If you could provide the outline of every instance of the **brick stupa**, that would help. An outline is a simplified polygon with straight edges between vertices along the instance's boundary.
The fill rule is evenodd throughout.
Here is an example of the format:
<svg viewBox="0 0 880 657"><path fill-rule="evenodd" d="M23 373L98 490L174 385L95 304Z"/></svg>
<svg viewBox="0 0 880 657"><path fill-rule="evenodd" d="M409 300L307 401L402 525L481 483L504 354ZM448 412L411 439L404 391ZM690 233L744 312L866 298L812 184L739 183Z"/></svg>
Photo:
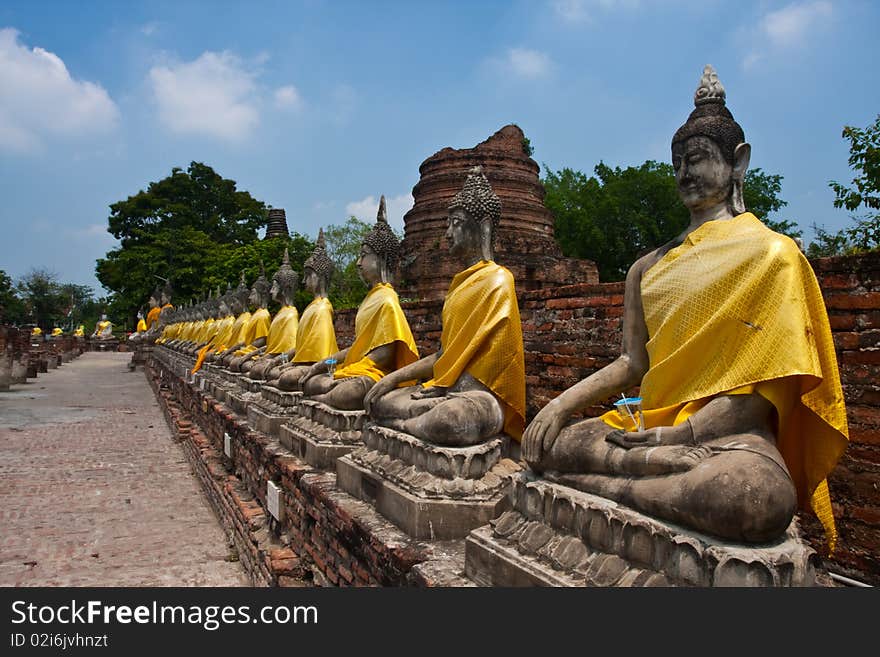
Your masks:
<svg viewBox="0 0 880 657"><path fill-rule="evenodd" d="M483 142L470 149L443 148L420 165L420 179L413 189L414 206L404 217L405 230L399 278L402 297L425 300L443 298L457 269L446 255L447 207L452 198L463 186L468 170L480 164L502 204L501 220L495 241L496 260L513 272L518 292L569 284L598 282L597 267L592 261L564 258L554 236L553 216L543 203L545 191L539 179L539 165L524 152L524 133L517 125L507 125Z"/></svg>
<svg viewBox="0 0 880 657"><path fill-rule="evenodd" d="M290 236L286 220L286 214L284 209L280 208L271 208L268 212L268 220L266 232L264 239L281 236L286 237Z"/></svg>

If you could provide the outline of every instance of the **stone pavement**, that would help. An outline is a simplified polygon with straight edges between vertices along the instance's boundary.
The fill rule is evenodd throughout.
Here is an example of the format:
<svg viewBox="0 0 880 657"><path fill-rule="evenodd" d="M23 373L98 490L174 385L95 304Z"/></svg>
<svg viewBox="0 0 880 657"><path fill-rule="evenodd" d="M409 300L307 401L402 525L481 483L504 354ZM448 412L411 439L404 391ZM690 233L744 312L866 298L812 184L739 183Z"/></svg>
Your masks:
<svg viewBox="0 0 880 657"><path fill-rule="evenodd" d="M249 586L249 582L214 514L204 498L179 445L173 442L165 420L142 372L126 369L131 353L88 352L69 363L0 394L0 586Z"/></svg>

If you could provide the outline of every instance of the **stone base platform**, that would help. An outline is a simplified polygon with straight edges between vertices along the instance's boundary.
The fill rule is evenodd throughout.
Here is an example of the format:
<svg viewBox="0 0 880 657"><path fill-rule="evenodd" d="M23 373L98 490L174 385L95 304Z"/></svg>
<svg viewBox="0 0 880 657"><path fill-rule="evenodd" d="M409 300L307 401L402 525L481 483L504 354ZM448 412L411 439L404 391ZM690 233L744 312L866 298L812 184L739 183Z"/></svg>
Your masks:
<svg viewBox="0 0 880 657"><path fill-rule="evenodd" d="M373 503L378 511L414 538L441 540L465 537L471 530L491 520L509 507L510 475L519 470L519 465L503 457L508 436L500 436L479 445L462 448L454 448L432 445L407 434L367 422L362 431L364 445L337 460L337 483L340 488L356 498Z"/></svg>
<svg viewBox="0 0 880 657"><path fill-rule="evenodd" d="M363 445L361 433L365 417L364 411L360 410L347 411L336 409L320 402L309 399L302 399L297 408L297 415L280 427L280 443L313 467L328 470L334 470L338 458Z"/></svg>
<svg viewBox="0 0 880 657"><path fill-rule="evenodd" d="M648 586L734 587L769 586L816 586L816 553L800 539L797 525L793 521L785 536L776 543L757 546L728 543L654 519L609 500L540 479L527 471L513 476L513 507L487 525L474 530L466 539L465 572L470 579L482 586L604 586L633 587Z"/></svg>

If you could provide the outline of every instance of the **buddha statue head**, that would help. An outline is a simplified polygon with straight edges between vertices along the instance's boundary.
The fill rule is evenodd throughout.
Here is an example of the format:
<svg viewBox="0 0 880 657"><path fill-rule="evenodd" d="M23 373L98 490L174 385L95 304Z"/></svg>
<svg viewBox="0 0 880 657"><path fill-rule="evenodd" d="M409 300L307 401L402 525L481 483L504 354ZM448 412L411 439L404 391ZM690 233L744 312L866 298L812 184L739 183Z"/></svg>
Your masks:
<svg viewBox="0 0 880 657"><path fill-rule="evenodd" d="M248 302L250 295L250 290L246 284L245 273L242 269L238 286L231 294L231 299L230 308L232 312L236 316L246 311Z"/></svg>
<svg viewBox="0 0 880 657"><path fill-rule="evenodd" d="M400 246L399 241L387 222L385 198L383 194L380 199L376 222L372 230L364 237L360 255L357 261L358 270L362 279L368 286L372 286L379 282L389 283L398 263Z"/></svg>
<svg viewBox="0 0 880 657"><path fill-rule="evenodd" d="M694 97L695 108L685 123L676 132L672 140L672 158L679 194L685 206L693 213L725 202L731 215L741 214L746 211L743 199L743 182L749 162L751 147L745 140L744 131L726 107L726 93L711 65L706 65Z"/></svg>
<svg viewBox="0 0 880 657"><path fill-rule="evenodd" d="M304 284L307 290L316 296L326 296L335 266L327 253L324 233L321 227L313 252L305 262L303 266L303 272Z"/></svg>
<svg viewBox="0 0 880 657"><path fill-rule="evenodd" d="M265 275L265 268L261 260L261 273L252 286L248 300L252 307L261 308L266 308L268 305L270 288L271 286Z"/></svg>
<svg viewBox="0 0 880 657"><path fill-rule="evenodd" d="M453 198L448 207L448 227L446 235L451 255L471 259L494 260L494 237L500 221L501 203L485 175L481 166L475 166L469 171L463 187Z"/></svg>
<svg viewBox="0 0 880 657"><path fill-rule="evenodd" d="M173 290L170 280L166 279L165 284L160 294L160 302L162 306L164 306L171 303Z"/></svg>
<svg viewBox="0 0 880 657"><path fill-rule="evenodd" d="M160 304L161 292L157 286L151 293L149 299L149 305L151 309L159 306Z"/></svg>
<svg viewBox="0 0 880 657"><path fill-rule="evenodd" d="M295 270L293 270L289 263L289 254L288 249L285 249L281 265L272 277L272 285L270 291L272 298L283 305L288 306L293 305L295 294L298 286L299 278Z"/></svg>

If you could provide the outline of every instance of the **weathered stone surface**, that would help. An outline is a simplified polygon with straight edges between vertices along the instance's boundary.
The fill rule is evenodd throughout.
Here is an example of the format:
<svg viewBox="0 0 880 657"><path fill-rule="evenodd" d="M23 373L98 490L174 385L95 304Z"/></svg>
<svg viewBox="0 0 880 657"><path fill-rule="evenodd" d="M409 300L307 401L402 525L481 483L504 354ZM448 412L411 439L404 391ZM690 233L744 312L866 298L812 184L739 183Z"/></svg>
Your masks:
<svg viewBox="0 0 880 657"><path fill-rule="evenodd" d="M618 586L816 586L816 554L801 538L794 522L784 538L772 544L755 546L726 543L656 520L608 500L535 478L531 473L523 472L513 476L513 507L488 525L474 530L466 539L466 574L481 585Z"/></svg>

